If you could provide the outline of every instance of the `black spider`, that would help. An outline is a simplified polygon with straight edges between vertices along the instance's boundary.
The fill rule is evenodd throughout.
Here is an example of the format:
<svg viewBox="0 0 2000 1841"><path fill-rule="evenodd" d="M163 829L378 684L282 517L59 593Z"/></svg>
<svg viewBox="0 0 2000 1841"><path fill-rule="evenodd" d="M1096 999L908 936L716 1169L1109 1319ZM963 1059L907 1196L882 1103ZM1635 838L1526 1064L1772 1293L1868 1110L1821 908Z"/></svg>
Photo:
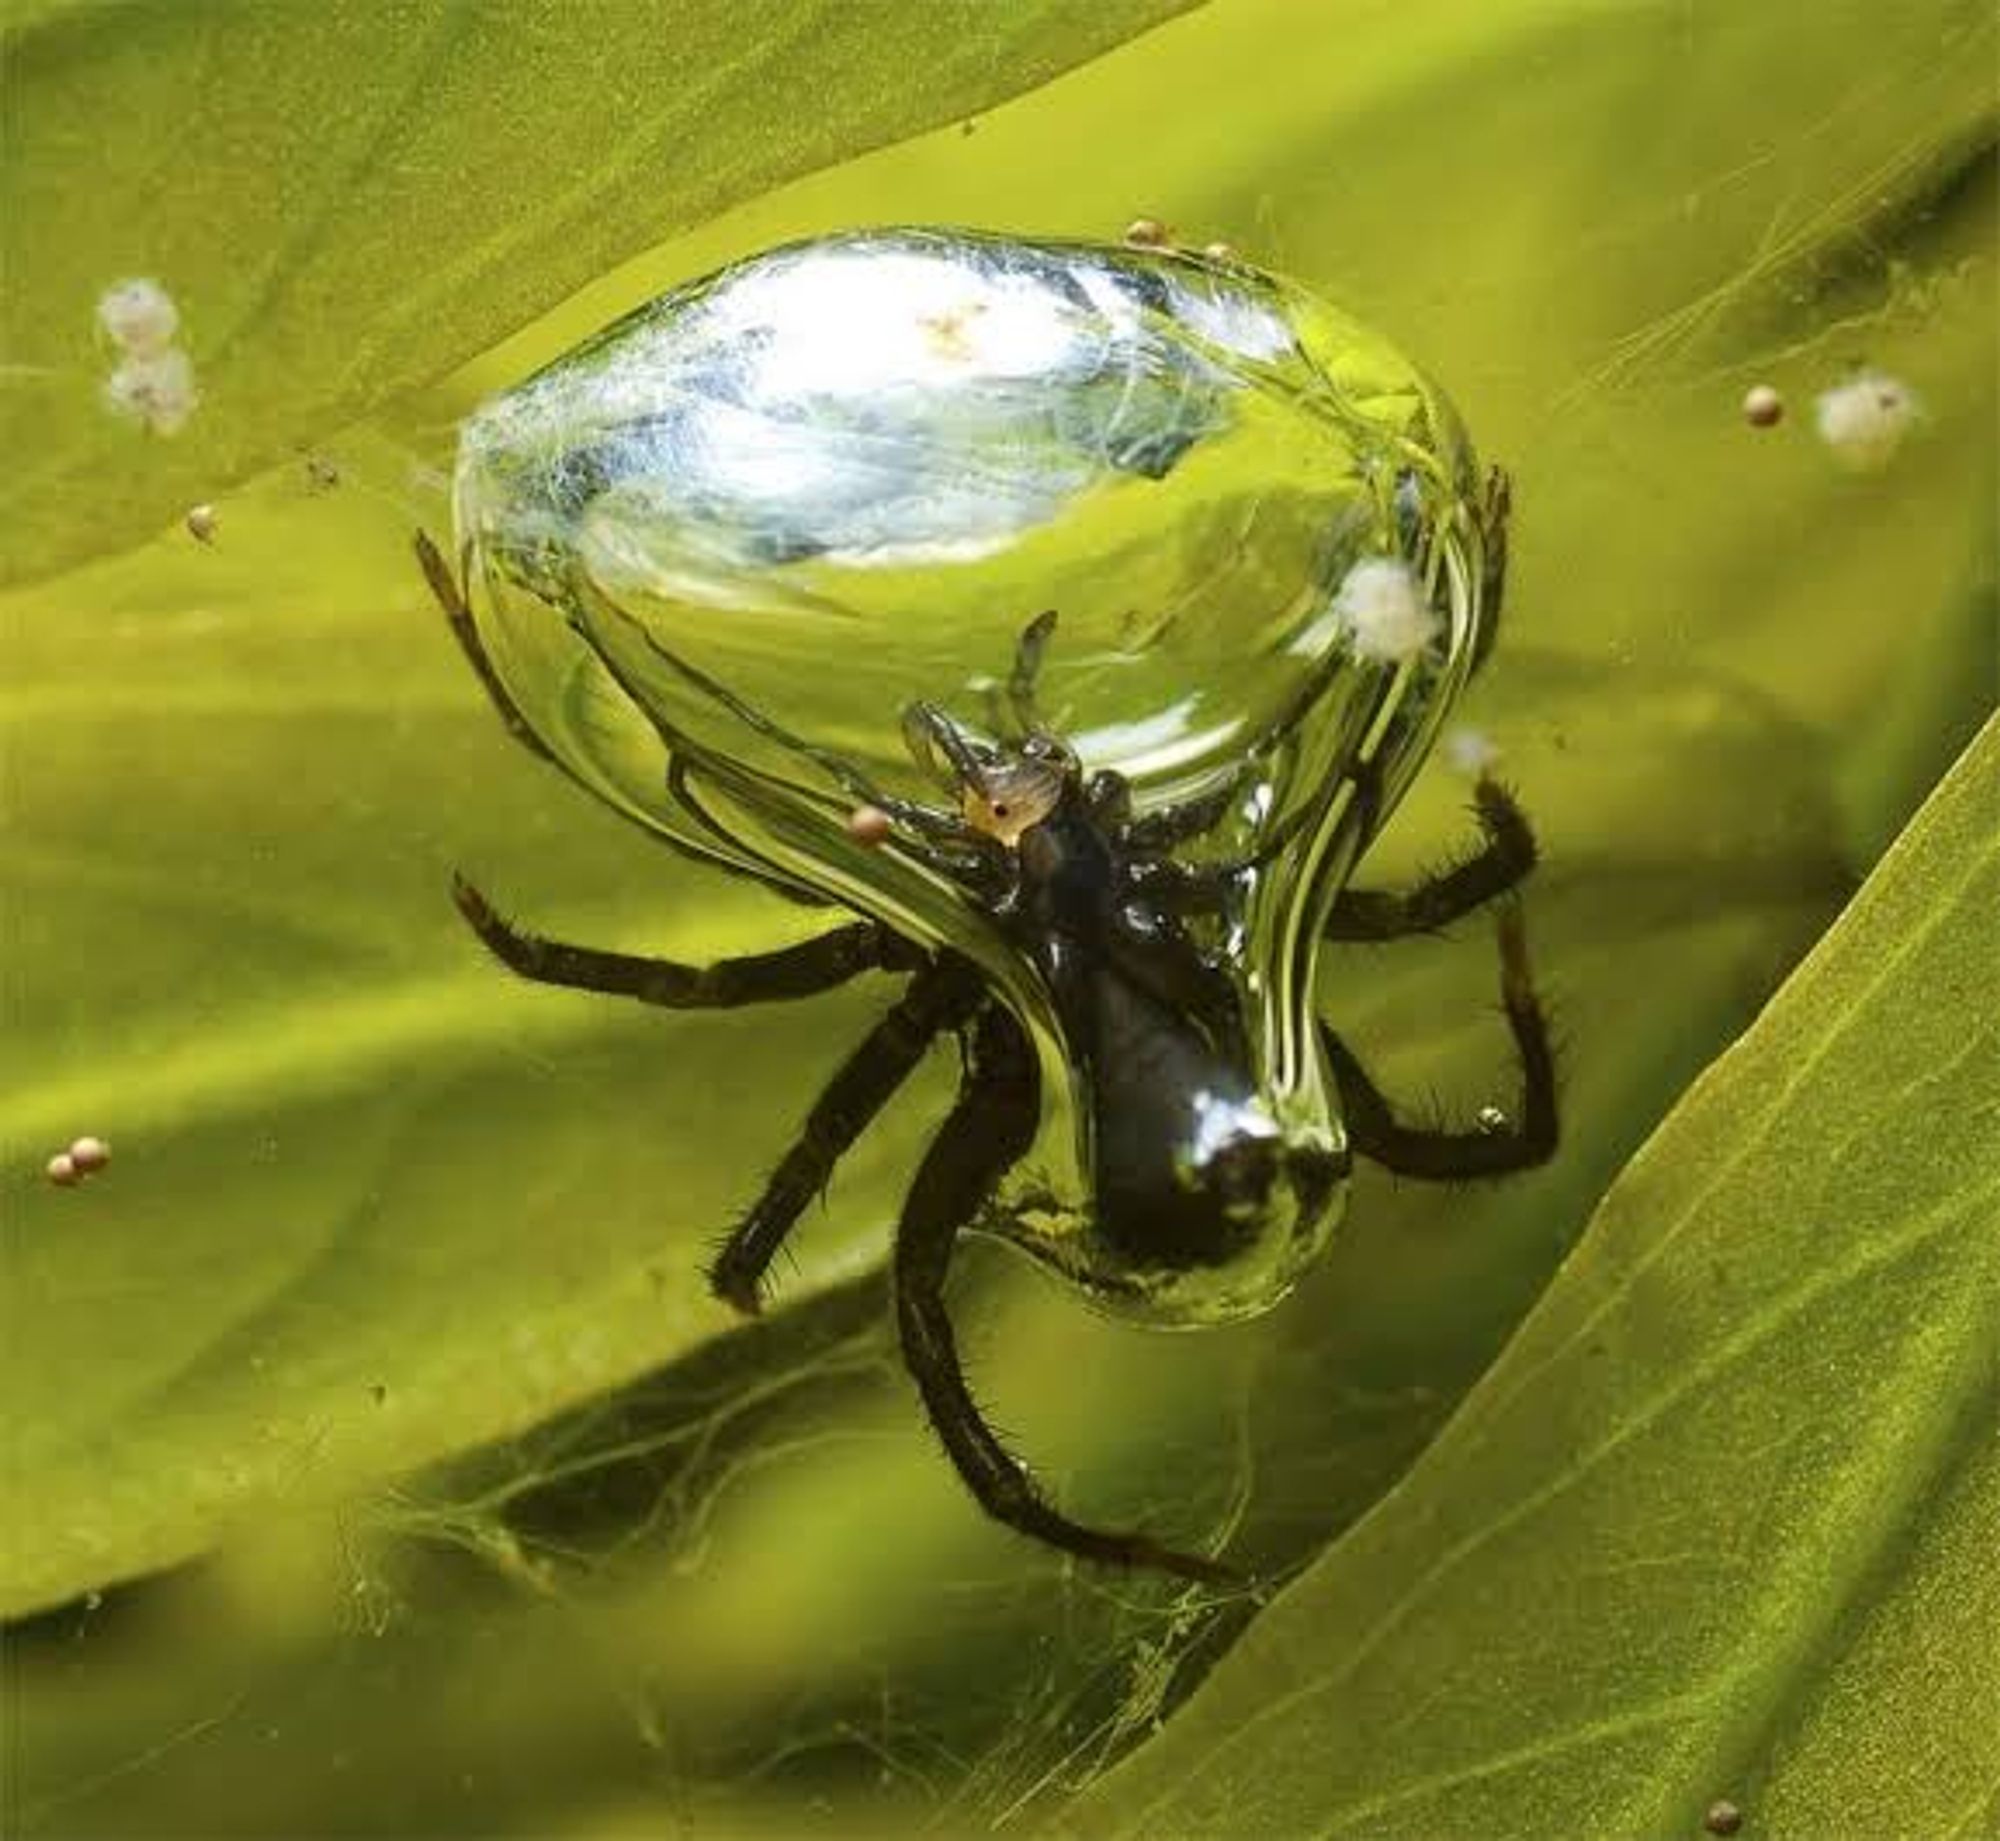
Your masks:
<svg viewBox="0 0 2000 1841"><path fill-rule="evenodd" d="M1558 1139L1549 1033L1531 981L1518 905L1498 910L1502 998L1522 1068L1518 1113L1466 1134L1405 1125L1336 1033L1319 1025L1347 1123L1345 1152L1298 1150L1249 1122L1237 1010L1226 980L1183 925L1255 864L1188 866L1166 853L1215 823L1213 800L1135 816L1120 775L1083 773L1073 752L1041 724L1034 703L1035 675L1054 622L1046 615L1024 633L1005 693L1014 740L979 742L936 707L917 705L904 723L912 749L955 796L957 813L883 800L901 843L951 875L1038 971L1079 1060L1091 1111L1095 1230L1114 1252L1162 1270L1221 1263L1262 1226L1279 1187L1308 1212L1344 1177L1353 1151L1403 1176L1444 1181L1509 1174L1547 1161ZM965 1069L957 1102L923 1157L902 1208L892 1251L895 1307L903 1355L948 1456L986 1512L1021 1532L1087 1559L1216 1582L1236 1576L1225 1565L1131 1532L1088 1528L1059 1513L985 1423L967 1388L943 1294L954 1246L1034 1140L1041 1116L1040 1070L1026 1029L970 957L924 947L871 920L840 926L794 948L697 967L556 942L513 927L462 877L454 889L460 912L494 954L522 977L677 1009L718 1008L812 996L870 970L905 975L905 990L827 1083L794 1143L708 1269L715 1295L754 1314L772 1258L842 1157L943 1034L963 1043ZM1536 861L1534 834L1509 792L1482 776L1474 800L1484 843L1472 856L1400 893L1342 890L1331 908L1328 937L1371 941L1432 932L1516 887ZM510 733L539 756L553 760L492 669L458 579L421 534L417 555L458 639ZM1488 508L1493 594L1498 592L1506 497L1498 475ZM1379 791L1363 771L1351 783L1365 841L1379 822ZM715 697L728 694L663 650L661 659ZM677 762L672 791L701 816Z"/></svg>

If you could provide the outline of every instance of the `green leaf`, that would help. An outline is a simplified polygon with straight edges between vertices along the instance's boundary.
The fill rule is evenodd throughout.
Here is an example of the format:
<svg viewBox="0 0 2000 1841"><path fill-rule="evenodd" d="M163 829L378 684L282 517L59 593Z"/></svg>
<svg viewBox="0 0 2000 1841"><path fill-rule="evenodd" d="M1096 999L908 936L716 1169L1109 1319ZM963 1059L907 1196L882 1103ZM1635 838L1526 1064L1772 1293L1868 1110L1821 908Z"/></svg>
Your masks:
<svg viewBox="0 0 2000 1841"><path fill-rule="evenodd" d="M1183 9L1191 0L844 1L742 0L541 0L346 0L310 6L146 3L46 9L15 18L0 49L7 75L7 147L0 201L0 328L7 578L43 573L140 539L250 474L472 356L618 261L774 183L1016 95ZM113 417L100 398L116 357L92 321L99 294L131 275L155 277L176 300L201 402L181 434L157 437Z"/></svg>
<svg viewBox="0 0 2000 1841"><path fill-rule="evenodd" d="M1411 1476L1265 1616L1161 1738L1074 1808L1075 1829L1088 1834L1692 1834L1716 1797L1746 1807L1759 1832L1971 1834L1988 1828L2000 1788L2000 1647L1989 1561L2000 1514L2000 1238L2000 945L2000 720L1993 720L1750 1035L1706 1073L1620 1178L1547 1297Z"/></svg>

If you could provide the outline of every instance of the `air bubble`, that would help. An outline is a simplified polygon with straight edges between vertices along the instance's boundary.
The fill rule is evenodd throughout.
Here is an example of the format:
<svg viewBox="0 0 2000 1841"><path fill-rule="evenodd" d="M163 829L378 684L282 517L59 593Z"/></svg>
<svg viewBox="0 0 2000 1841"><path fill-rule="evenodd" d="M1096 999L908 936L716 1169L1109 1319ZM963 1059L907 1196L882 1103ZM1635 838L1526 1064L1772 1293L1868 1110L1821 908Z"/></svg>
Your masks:
<svg viewBox="0 0 2000 1841"><path fill-rule="evenodd" d="M893 832L893 824L889 814L879 806L864 804L855 807L847 816L846 831L855 841L869 848L876 848L887 842Z"/></svg>
<svg viewBox="0 0 2000 1841"><path fill-rule="evenodd" d="M1762 429L1776 426L1783 418L1785 407L1783 398L1775 388L1767 384L1758 384L1747 390L1742 405L1742 414L1746 423L1752 427Z"/></svg>

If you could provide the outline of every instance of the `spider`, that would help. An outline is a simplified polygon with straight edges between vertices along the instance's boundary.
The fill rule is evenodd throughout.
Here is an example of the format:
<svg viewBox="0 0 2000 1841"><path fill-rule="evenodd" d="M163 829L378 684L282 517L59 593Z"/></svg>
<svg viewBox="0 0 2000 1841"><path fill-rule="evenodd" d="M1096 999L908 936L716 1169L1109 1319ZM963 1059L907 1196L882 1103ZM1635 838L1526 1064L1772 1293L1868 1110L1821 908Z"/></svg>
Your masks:
<svg viewBox="0 0 2000 1841"><path fill-rule="evenodd" d="M1125 778L1085 767L1037 708L1035 683L1057 619L1045 613L1022 633L989 740L930 702L904 712L905 744L946 797L943 805L892 799L844 769L842 788L983 913L1044 984L1077 1061L1090 1116L1094 1229L1077 1274L1114 1290L1230 1264L1277 1235L1300 1234L1328 1214L1356 1154L1402 1176L1438 1182L1497 1176L1539 1165L1555 1153L1559 1126L1549 1033L1532 982L1516 888L1537 860L1534 833L1513 796L1487 772L1475 784L1479 848L1402 892L1341 889L1326 912L1326 937L1373 942L1429 933L1497 900L1501 996L1522 1072L1518 1110L1465 1133L1406 1124L1331 1026L1318 1029L1345 1122L1345 1142L1291 1144L1260 1108L1246 1072L1239 998L1190 923L1261 869L1256 856L1188 864L1169 852L1214 826L1231 790L1138 815ZM1229 1565L1132 1530L1089 1527L1058 1510L987 1424L969 1391L945 1302L945 1283L959 1235L984 1224L1002 1182L1035 1140L1044 1099L1031 1035L984 968L962 952L920 944L877 920L860 919L783 950L696 966L560 942L513 925L462 876L453 883L458 910L491 953L521 977L674 1009L715 1009L812 997L870 971L903 977L903 991L831 1077L759 1195L726 1237L706 1274L714 1295L747 1315L758 1311L771 1261L840 1161L941 1037L961 1043L963 1072L955 1104L922 1158L901 1206L891 1260L895 1319L903 1357L946 1454L983 1510L1012 1529L1071 1555L1217 1585L1239 1577ZM538 756L562 766L523 714L487 654L459 576L421 533L417 557L453 632L509 733ZM1323 796L1350 800L1363 845L1380 826L1387 800L1375 772L1362 761ZM658 660L784 745L811 752L651 639ZM1507 502L1496 474L1486 501L1490 596L1498 593ZM668 770L674 796L700 814L684 761Z"/></svg>

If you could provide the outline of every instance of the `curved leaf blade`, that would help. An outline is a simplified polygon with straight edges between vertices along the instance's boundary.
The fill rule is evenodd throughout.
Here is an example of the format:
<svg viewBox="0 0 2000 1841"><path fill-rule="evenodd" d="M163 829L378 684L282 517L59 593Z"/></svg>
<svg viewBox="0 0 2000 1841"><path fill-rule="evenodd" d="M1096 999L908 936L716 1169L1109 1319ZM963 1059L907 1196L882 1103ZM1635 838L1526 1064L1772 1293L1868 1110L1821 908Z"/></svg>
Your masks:
<svg viewBox="0 0 2000 1841"><path fill-rule="evenodd" d="M998 8L969 0L800 6L792 0L512 0L503 8L450 0L345 0L327 6L92 6L27 16L0 44L7 86L5 185L0 197L1 438L11 457L0 513L9 531L4 578L39 575L142 538L186 507L475 354L627 256L783 180L966 114L1030 88L1184 9L1191 0L1040 0ZM133 274L157 277L177 301L201 399L185 430L168 440L114 418L99 399L115 357L91 317L102 290Z"/></svg>
<svg viewBox="0 0 2000 1841"><path fill-rule="evenodd" d="M1922 1596L1922 1711L1881 1689L1919 1666L1893 1613L1928 1581L1966 1574L1968 1529L1996 1526L1995 1403L2000 1391L2000 1024L1991 999L2000 965L2000 720L1991 722L1844 916L1741 1043L1706 1074L1610 1191L1586 1239L1508 1352L1410 1477L1255 1628L1163 1736L1076 1806L1082 1833L1692 1834L1713 1797L1803 1812L1837 1799L1845 1832L1960 1832L1989 1801L2000 1772L2000 1660L1988 1591ZM1921 1724L1949 1735L1926 1770L1875 1768Z"/></svg>

